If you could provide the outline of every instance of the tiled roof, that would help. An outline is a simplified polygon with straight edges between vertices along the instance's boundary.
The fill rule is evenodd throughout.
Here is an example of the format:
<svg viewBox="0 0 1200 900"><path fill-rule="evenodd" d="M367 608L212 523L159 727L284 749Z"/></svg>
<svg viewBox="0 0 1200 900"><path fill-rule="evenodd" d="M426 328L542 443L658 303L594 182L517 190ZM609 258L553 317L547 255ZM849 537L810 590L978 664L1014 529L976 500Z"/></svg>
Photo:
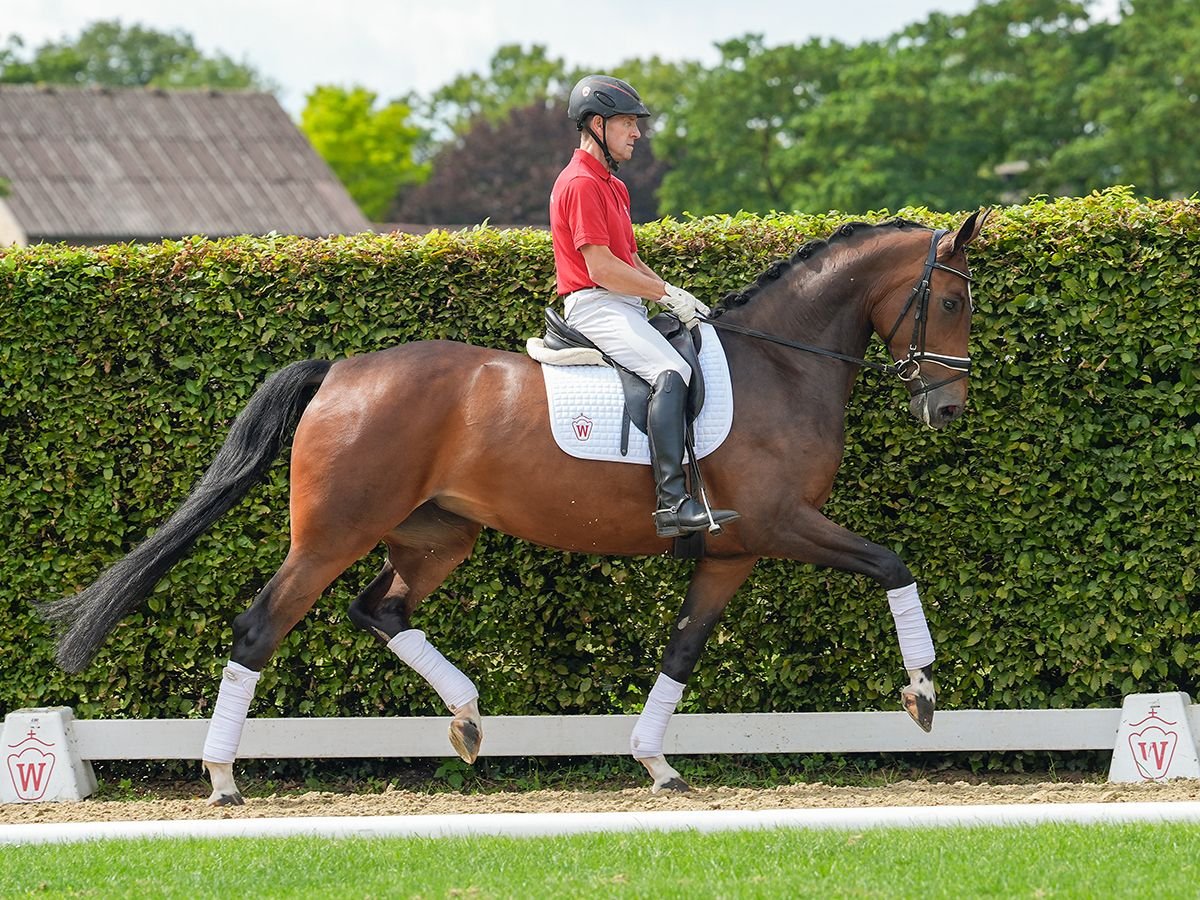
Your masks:
<svg viewBox="0 0 1200 900"><path fill-rule="evenodd" d="M107 89L0 84L0 177L9 180L10 191L4 202L31 242L46 240L86 243L123 240L152 240L196 234L213 236L275 232L311 236L369 231L370 225L339 182L271 94L198 90Z"/></svg>

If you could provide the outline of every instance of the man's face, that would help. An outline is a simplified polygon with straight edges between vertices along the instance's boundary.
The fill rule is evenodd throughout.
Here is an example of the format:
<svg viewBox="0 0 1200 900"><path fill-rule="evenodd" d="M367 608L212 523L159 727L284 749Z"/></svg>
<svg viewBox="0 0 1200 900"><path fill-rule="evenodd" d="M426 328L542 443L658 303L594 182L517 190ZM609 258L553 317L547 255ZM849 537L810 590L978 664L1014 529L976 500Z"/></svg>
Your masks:
<svg viewBox="0 0 1200 900"><path fill-rule="evenodd" d="M606 130L606 139L610 154L617 163L624 163L631 159L636 141L640 138L641 134L638 124L638 118L633 115L617 115L607 119ZM601 135L605 133L598 130Z"/></svg>

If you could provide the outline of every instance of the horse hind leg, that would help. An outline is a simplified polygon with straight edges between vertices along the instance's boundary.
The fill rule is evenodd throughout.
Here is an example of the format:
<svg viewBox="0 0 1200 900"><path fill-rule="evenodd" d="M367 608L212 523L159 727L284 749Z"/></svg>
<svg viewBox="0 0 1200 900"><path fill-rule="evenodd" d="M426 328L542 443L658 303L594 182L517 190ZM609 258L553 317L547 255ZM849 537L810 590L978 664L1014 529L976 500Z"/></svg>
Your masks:
<svg viewBox="0 0 1200 900"><path fill-rule="evenodd" d="M458 755L469 764L477 759L483 738L477 691L473 683L428 642L423 631L412 628L411 617L418 605L444 582L446 578L470 553L482 526L447 512L431 502L417 509L404 523L384 538L388 546L388 558L378 576L352 603L348 614L355 625L373 634L433 687L453 714L448 739Z"/></svg>
<svg viewBox="0 0 1200 900"><path fill-rule="evenodd" d="M213 790L207 801L212 806L241 805L244 801L233 776L233 767L242 732L261 672L284 638L311 607L324 589L360 554L356 550L339 557L315 557L293 547L281 567L259 593L248 609L234 620L234 643L229 662L224 669L202 755L202 765L209 775Z"/></svg>

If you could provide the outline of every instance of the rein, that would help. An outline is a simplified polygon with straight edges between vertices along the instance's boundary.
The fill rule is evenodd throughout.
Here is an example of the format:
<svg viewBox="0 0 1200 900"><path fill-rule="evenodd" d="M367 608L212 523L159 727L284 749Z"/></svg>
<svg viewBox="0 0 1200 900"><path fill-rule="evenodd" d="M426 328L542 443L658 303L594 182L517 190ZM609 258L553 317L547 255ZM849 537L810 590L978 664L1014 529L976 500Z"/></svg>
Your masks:
<svg viewBox="0 0 1200 900"><path fill-rule="evenodd" d="M966 377L970 369L970 357L957 357L926 352L925 346L928 306L930 297L932 272L936 269L952 273L962 278L969 284L974 280L964 272L936 262L937 243L948 230L940 229L934 232L922 274L884 341L888 344L899 328L908 311L916 303L913 334L906 357L889 365L851 356L824 348L788 340L771 334L702 315L696 317L717 328L852 364L897 377L906 382L920 378L920 362L927 361L957 371L956 375L930 385L922 383L921 393L926 393L944 385Z"/></svg>

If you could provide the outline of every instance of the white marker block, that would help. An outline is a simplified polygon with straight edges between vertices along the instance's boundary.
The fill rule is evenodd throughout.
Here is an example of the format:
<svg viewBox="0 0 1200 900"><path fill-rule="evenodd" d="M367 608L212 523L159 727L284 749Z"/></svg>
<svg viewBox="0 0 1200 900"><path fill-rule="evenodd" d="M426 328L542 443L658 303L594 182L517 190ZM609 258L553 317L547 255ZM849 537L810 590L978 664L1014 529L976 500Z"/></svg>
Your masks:
<svg viewBox="0 0 1200 900"><path fill-rule="evenodd" d="M5 759L0 771L0 803L78 801L94 793L98 788L90 762L80 759L73 731L73 711L68 707L18 709L6 715L0 743L0 753Z"/></svg>
<svg viewBox="0 0 1200 900"><path fill-rule="evenodd" d="M1108 782L1156 782L1179 778L1200 778L1200 760L1189 720L1190 697L1182 692L1154 694L1134 694L1125 696L1110 769Z"/></svg>

